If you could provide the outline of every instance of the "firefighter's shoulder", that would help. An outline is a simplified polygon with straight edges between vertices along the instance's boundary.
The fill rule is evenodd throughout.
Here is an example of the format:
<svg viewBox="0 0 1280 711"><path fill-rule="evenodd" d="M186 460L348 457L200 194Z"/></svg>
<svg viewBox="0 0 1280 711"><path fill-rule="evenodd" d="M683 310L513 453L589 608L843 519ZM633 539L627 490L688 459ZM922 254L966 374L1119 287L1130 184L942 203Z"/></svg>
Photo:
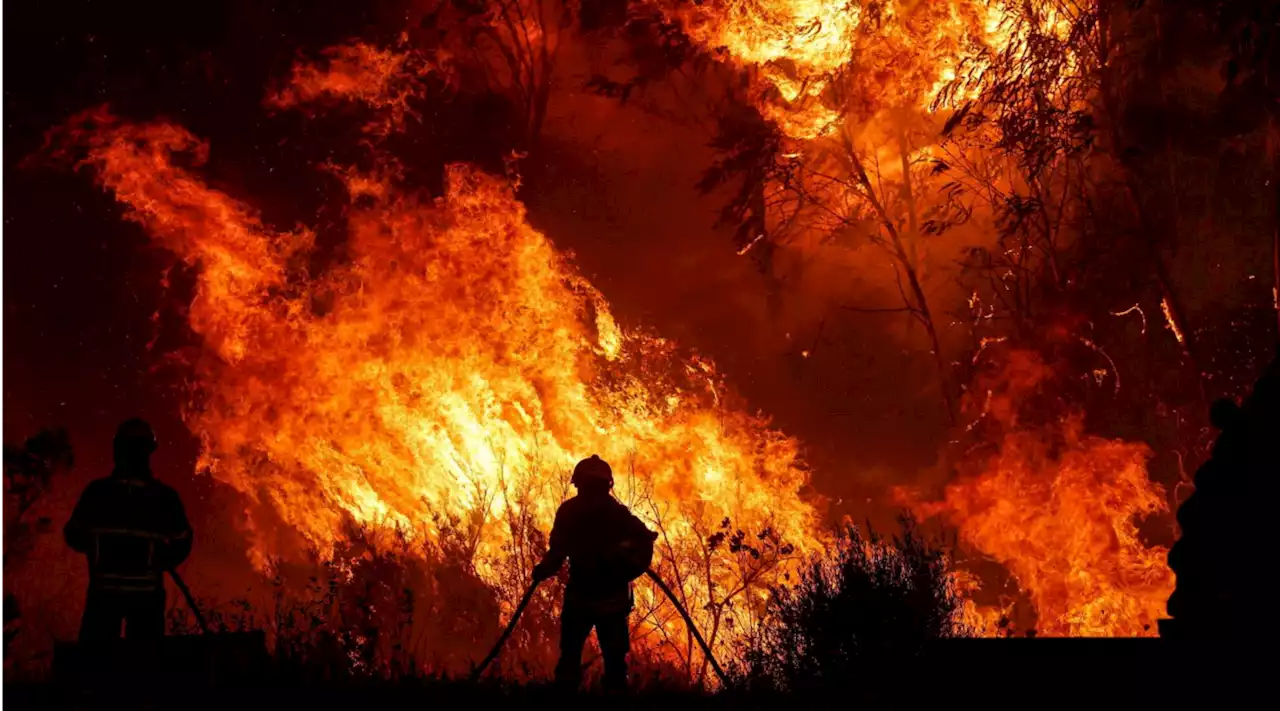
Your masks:
<svg viewBox="0 0 1280 711"><path fill-rule="evenodd" d="M557 511L557 517L566 516L574 516L579 515L584 510L589 507L590 503L581 496L574 496L567 499L561 503Z"/></svg>
<svg viewBox="0 0 1280 711"><path fill-rule="evenodd" d="M91 500L109 497L115 494L116 488L114 479L108 476L95 479L89 482L82 491L81 498L87 500Z"/></svg>
<svg viewBox="0 0 1280 711"><path fill-rule="evenodd" d="M561 503L556 510L554 522L557 526L563 525L566 521L574 516L575 506L571 505L575 498L569 498Z"/></svg>
<svg viewBox="0 0 1280 711"><path fill-rule="evenodd" d="M170 506L182 506L181 498L176 489L156 479L151 479L146 482L151 495L162 504Z"/></svg>
<svg viewBox="0 0 1280 711"><path fill-rule="evenodd" d="M619 520L624 522L631 531L637 535L646 535L652 539L656 539L657 533L649 529L647 525L628 507L620 502L616 502Z"/></svg>
<svg viewBox="0 0 1280 711"><path fill-rule="evenodd" d="M619 525L623 526L628 529L643 529L645 532L649 531L641 519L634 514L629 507L617 500L613 500L613 514Z"/></svg>

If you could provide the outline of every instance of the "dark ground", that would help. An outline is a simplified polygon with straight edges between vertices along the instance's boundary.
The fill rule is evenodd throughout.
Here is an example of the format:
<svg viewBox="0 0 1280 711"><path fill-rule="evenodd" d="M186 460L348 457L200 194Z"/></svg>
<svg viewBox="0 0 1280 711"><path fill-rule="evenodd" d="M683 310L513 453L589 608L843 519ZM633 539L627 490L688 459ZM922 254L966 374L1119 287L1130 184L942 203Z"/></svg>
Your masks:
<svg viewBox="0 0 1280 711"><path fill-rule="evenodd" d="M880 668L863 680L849 680L843 691L781 696L737 689L711 694L688 690L645 689L626 699L606 698L590 692L566 700L544 684L516 685L421 679L338 684L313 681L281 683L273 666L262 659L242 671L237 681L211 686L191 672L201 666L192 654L166 652L167 665L144 672L152 686L136 685L125 691L89 693L64 680L42 685L6 685L4 692L9 709L172 708L386 708L430 706L612 708L920 708L946 706L965 708L1218 708L1237 703L1259 704L1273 686L1265 658L1236 647L1187 647L1156 639L970 639L948 641L909 661ZM174 647L192 652L189 639L175 641Z"/></svg>

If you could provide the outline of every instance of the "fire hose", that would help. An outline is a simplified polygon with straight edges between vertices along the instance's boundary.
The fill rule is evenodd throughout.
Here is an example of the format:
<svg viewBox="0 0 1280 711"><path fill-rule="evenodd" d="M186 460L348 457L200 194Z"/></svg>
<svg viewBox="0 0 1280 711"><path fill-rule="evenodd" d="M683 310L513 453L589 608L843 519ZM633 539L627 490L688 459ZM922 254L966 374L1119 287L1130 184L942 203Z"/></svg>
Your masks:
<svg viewBox="0 0 1280 711"><path fill-rule="evenodd" d="M728 684L727 676L715 658L709 646L700 633L684 606L657 573L651 569L646 569L645 573L668 598L684 620L693 637L697 641L714 672L723 684ZM534 592L541 581L535 579L527 589L498 640L487 656L473 671L470 678L474 682L496 658L514 630L518 620L532 598Z"/></svg>
<svg viewBox="0 0 1280 711"><path fill-rule="evenodd" d="M175 568L170 568L166 571L186 600L203 634L209 634L209 629L196 601L186 584ZM135 531L101 527L96 527L89 530L95 538L95 549L97 545L98 536L106 534L120 534L152 540L168 541L172 540L171 536Z"/></svg>
<svg viewBox="0 0 1280 711"><path fill-rule="evenodd" d="M203 634L209 634L209 629L196 601L189 589L182 578L175 569L169 569L168 572L171 578L184 597L196 620L200 629Z"/></svg>

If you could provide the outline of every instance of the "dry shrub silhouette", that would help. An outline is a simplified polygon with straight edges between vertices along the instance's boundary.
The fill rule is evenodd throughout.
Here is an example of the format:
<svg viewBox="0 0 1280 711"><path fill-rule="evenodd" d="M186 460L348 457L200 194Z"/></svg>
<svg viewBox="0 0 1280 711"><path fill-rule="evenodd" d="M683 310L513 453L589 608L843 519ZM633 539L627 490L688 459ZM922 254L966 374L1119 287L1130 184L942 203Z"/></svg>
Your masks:
<svg viewBox="0 0 1280 711"><path fill-rule="evenodd" d="M794 585L773 590L768 621L751 636L734 668L739 683L748 691L800 693L843 691L882 685L912 669L912 661L934 640L971 635L961 620L962 600L949 573L944 549L925 538L910 519L902 517L902 533L889 540L872 531L848 526L828 554L812 558Z"/></svg>

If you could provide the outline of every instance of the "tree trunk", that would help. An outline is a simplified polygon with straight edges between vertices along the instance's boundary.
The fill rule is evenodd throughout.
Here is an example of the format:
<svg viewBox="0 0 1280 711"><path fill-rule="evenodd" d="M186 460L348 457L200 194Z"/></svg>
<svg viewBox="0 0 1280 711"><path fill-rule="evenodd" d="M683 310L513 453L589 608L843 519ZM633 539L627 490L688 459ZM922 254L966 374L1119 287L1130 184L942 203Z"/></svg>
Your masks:
<svg viewBox="0 0 1280 711"><path fill-rule="evenodd" d="M908 248L883 203L878 197L852 145L846 142L846 149L856 176L868 200L879 217L883 229L889 238L889 251L906 274L911 293L905 305L911 310L913 316L925 327L938 373L940 389L949 420L954 425L958 421L951 385L951 379L930 308L919 277L915 258ZM917 220L914 193L911 188L908 156L903 144L902 153L903 179L908 203L909 225L914 238Z"/></svg>

